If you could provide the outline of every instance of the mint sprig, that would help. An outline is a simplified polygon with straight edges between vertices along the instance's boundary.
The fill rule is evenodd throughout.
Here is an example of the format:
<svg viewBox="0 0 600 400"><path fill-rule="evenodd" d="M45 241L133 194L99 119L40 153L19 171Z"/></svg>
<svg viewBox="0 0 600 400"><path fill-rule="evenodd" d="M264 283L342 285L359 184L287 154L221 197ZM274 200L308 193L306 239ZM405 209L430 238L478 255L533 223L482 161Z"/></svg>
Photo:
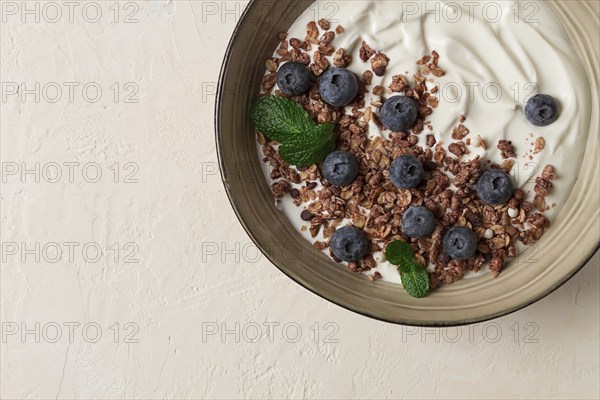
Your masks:
<svg viewBox="0 0 600 400"><path fill-rule="evenodd" d="M271 95L259 98L253 105L250 111L250 118L256 129L268 138L280 143L279 151L281 158L290 164L303 167L321 162L325 157L335 149L335 139L334 128L332 124L316 124L302 107L295 102L279 96Z"/></svg>
<svg viewBox="0 0 600 400"><path fill-rule="evenodd" d="M333 125L329 124L317 125L300 135L295 136L288 139L282 143L279 149L280 156L290 164L301 166L307 166L318 163L324 160L327 155L335 150L335 136L333 132Z"/></svg>
<svg viewBox="0 0 600 400"><path fill-rule="evenodd" d="M398 266L399 273L401 274L401 280L404 288L410 296L418 298L424 297L428 294L429 288L429 279L427 271L424 267L417 263L414 257L414 253L410 245L403 241L395 240L387 244L385 251L386 259L391 263Z"/></svg>
<svg viewBox="0 0 600 400"><path fill-rule="evenodd" d="M424 267L417 264L414 264L410 271L401 273L401 278L402 284L407 293L411 296L416 298L420 298L424 297L428 294L429 288L429 279L428 274Z"/></svg>
<svg viewBox="0 0 600 400"><path fill-rule="evenodd" d="M386 258L389 262L402 268L403 265L407 265L413 262L414 253L411 247L408 243L404 241L395 240L387 244L385 251Z"/></svg>

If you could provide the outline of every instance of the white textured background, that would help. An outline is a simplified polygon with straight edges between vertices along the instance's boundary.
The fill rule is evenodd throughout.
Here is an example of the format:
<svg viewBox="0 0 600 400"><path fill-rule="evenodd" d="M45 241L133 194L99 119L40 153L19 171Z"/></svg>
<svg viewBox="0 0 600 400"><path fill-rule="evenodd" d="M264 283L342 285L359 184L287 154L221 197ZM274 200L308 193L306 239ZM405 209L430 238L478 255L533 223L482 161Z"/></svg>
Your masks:
<svg viewBox="0 0 600 400"><path fill-rule="evenodd" d="M169 1L74 2L73 7L57 1L62 17L43 2L27 2L34 14L24 15L22 3L2 0L1 49L2 268L1 273L1 398L503 398L599 398L599 261L597 257L563 287L533 306L494 321L461 328L424 329L396 326L370 320L332 305L295 284L260 256L234 217L217 173L213 134L214 91L225 46L246 2ZM94 22L96 5L100 5L100 21ZM96 103L94 86L103 91ZM57 86L62 89L62 97L55 102ZM123 18L133 13L133 21L124 24ZM90 83L86 98L82 88ZM97 258L95 248L104 250Z"/></svg>

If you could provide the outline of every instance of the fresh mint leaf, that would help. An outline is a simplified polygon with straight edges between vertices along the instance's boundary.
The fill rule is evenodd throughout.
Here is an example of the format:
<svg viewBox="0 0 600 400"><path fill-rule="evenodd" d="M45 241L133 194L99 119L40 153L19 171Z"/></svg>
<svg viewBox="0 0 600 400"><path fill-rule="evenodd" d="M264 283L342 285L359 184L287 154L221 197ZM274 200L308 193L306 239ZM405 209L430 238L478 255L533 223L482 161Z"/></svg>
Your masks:
<svg viewBox="0 0 600 400"><path fill-rule="evenodd" d="M425 268L418 264L413 262L408 272L401 272L401 278L402 284L407 293L411 296L416 298L420 298L424 297L428 294L429 288L429 277L427 272Z"/></svg>
<svg viewBox="0 0 600 400"><path fill-rule="evenodd" d="M332 124L322 124L314 126L302 134L287 138L281 145L279 149L280 156L290 164L302 167L309 166L320 162L330 153L335 150L335 141L334 128Z"/></svg>
<svg viewBox="0 0 600 400"><path fill-rule="evenodd" d="M250 118L256 129L268 138L280 143L279 151L281 158L290 164L303 167L321 162L330 153L335 149L334 125L330 124L316 124L302 107L295 102L279 96L263 96L255 102L250 111Z"/></svg>
<svg viewBox="0 0 600 400"><path fill-rule="evenodd" d="M314 128L315 123L301 106L295 102L279 96L270 95L259 98L253 105L250 111L250 117L252 122L256 129L268 138L277 142L284 143L288 139L296 136L300 136Z"/></svg>
<svg viewBox="0 0 600 400"><path fill-rule="evenodd" d="M385 251L386 259L391 263L398 266L399 273L401 274L402 285L409 295L418 298L426 296L429 290L429 277L426 269L415 261L414 257L414 253L411 246L406 241L395 240L387 244Z"/></svg>
<svg viewBox="0 0 600 400"><path fill-rule="evenodd" d="M399 266L413 262L414 253L411 247L406 241L395 240L387 244L385 251L385 256L388 261L393 264Z"/></svg>

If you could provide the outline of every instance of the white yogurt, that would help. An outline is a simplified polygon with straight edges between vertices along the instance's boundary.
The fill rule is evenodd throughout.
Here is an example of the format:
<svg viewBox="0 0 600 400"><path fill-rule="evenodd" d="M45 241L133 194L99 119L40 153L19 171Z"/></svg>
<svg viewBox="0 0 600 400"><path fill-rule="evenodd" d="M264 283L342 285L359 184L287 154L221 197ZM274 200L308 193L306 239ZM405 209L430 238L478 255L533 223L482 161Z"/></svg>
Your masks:
<svg viewBox="0 0 600 400"><path fill-rule="evenodd" d="M558 177L551 192L546 198L547 205L557 205L544 213L550 220L554 219L570 193L578 174L589 129L591 101L587 77L562 25L544 2L527 0L523 1L430 2L394 0L336 1L337 10L332 16L330 7L317 3L300 16L288 32L288 38L305 39L307 22L329 15L332 31L339 24L346 30L331 42L335 49L342 47L354 57L349 69L360 75L371 66L360 59L359 50L363 41L391 58L384 77L374 76L369 91L376 85L388 87L394 75L405 74L410 78L418 71L415 61L435 50L441 55L439 65L447 74L435 79L439 87L439 105L428 118L434 131L425 130L420 136L422 146L427 134L433 133L439 142L450 144L452 131L461 113L467 118L464 124L471 132L467 137L473 140L478 134L487 142L488 150L470 145L470 157L481 156L482 161L502 162L500 151L495 147L500 139L511 140L518 156L512 173L518 186L525 191L528 200L532 200L534 181L546 164L555 165ZM560 115L557 121L546 127L535 127L526 120L523 109L528 97L539 92L552 95L559 103ZM287 195L277 204L298 230L307 223L299 218L300 210ZM381 254L376 254L377 269L386 281L401 283L396 267L384 261ZM533 143L538 136L545 138L545 147L539 154L533 154ZM389 135L371 122L369 137ZM265 176L271 185L269 166L265 165ZM308 232L300 232L313 242ZM258 145L259 157L263 153ZM371 98L367 95L367 106Z"/></svg>

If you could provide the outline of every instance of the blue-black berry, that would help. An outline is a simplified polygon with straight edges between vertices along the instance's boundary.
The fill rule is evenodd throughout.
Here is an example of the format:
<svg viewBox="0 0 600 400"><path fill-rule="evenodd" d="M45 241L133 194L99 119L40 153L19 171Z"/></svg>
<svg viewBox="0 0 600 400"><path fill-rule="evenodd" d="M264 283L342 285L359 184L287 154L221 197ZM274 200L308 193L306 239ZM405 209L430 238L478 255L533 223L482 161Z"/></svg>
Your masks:
<svg viewBox="0 0 600 400"><path fill-rule="evenodd" d="M421 182L423 174L423 167L420 161L415 157L411 155L406 155L396 158L392 163L390 169L390 181L397 187L403 189L410 189L416 187Z"/></svg>
<svg viewBox="0 0 600 400"><path fill-rule="evenodd" d="M347 69L343 68L333 68L326 71L322 76L319 83L319 91L322 99L328 104L335 107L344 107L351 103L357 95L358 91L358 81L355 75Z"/></svg>
<svg viewBox="0 0 600 400"><path fill-rule="evenodd" d="M529 99L525 108L525 115L529 122L536 126L545 126L554 122L558 116L558 108L556 102L552 96L543 94L538 94Z"/></svg>
<svg viewBox="0 0 600 400"><path fill-rule="evenodd" d="M405 213L402 219L402 231L411 238L422 238L431 234L435 228L436 224L434 214L427 207L421 206L411 206Z"/></svg>
<svg viewBox="0 0 600 400"><path fill-rule="evenodd" d="M451 258L459 260L465 260L471 257L475 254L477 247L477 236L473 231L465 227L452 227L446 234L443 239L443 246L444 250Z"/></svg>
<svg viewBox="0 0 600 400"><path fill-rule="evenodd" d="M512 182L510 176L503 171L498 169L492 169L483 173L479 179L476 186L477 193L479 198L486 203L492 205L497 205L504 204L509 201L512 196L514 191Z"/></svg>
<svg viewBox="0 0 600 400"><path fill-rule="evenodd" d="M330 247L334 255L340 260L349 262L352 261L357 261L363 258L367 252L368 248L368 241L363 231L355 227L347 226L336 230L333 235L330 243Z"/></svg>
<svg viewBox="0 0 600 400"><path fill-rule="evenodd" d="M417 118L417 105L414 100L406 96L399 95L391 97L384 102L380 112L380 119L385 128L395 132L406 131L413 127Z"/></svg>
<svg viewBox="0 0 600 400"><path fill-rule="evenodd" d="M326 158L323 164L323 176L332 184L338 186L343 186L348 185L354 181L357 176L359 171L358 164L355 158L351 153L344 151L336 151L329 154Z"/></svg>
<svg viewBox="0 0 600 400"><path fill-rule="evenodd" d="M306 65L296 62L287 62L280 67L276 76L276 81L279 88L283 93L289 96L298 96L307 92L311 84L312 78L310 70Z"/></svg>

